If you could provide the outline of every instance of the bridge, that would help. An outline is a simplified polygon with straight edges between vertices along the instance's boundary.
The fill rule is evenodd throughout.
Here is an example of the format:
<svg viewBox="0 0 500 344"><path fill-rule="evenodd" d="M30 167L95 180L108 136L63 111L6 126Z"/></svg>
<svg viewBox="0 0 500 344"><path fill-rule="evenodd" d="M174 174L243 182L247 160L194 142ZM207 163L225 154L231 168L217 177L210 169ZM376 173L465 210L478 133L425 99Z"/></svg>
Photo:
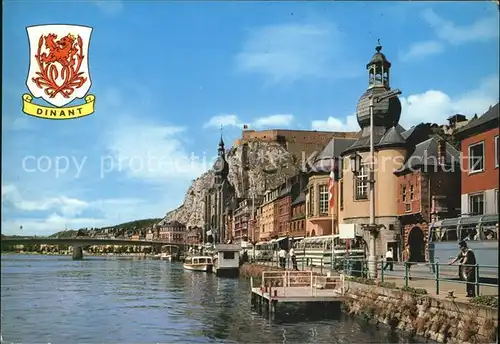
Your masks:
<svg viewBox="0 0 500 344"><path fill-rule="evenodd" d="M174 243L163 241L120 239L100 239L87 237L65 238L30 237L30 238L23 237L19 238L13 238L2 238L1 243L3 245L40 245L44 244L49 245L66 245L74 247L72 256L73 260L79 260L83 259L83 251L82 247L87 246L105 246L109 245L140 246L167 246L180 248L185 244Z"/></svg>

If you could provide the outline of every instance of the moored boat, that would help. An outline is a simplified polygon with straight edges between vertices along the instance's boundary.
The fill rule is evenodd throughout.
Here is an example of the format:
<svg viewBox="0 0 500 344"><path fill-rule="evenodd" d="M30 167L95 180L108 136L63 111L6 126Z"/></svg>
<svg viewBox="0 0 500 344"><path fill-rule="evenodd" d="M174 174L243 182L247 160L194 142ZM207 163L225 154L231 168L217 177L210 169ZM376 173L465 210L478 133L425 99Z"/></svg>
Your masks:
<svg viewBox="0 0 500 344"><path fill-rule="evenodd" d="M184 269L193 271L208 272L212 272L213 266L213 262L212 257L208 256L189 256L191 257L187 257L184 261Z"/></svg>
<svg viewBox="0 0 500 344"><path fill-rule="evenodd" d="M170 261L174 260L171 258L173 258L171 254L163 253L162 253L160 257L161 260L166 260Z"/></svg>

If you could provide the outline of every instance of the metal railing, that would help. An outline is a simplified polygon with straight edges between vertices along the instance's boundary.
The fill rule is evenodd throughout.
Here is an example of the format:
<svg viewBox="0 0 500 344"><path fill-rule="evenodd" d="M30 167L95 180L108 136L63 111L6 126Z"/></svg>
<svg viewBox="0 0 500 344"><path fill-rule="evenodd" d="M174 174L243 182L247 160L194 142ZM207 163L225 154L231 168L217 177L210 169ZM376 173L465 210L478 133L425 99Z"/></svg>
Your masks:
<svg viewBox="0 0 500 344"><path fill-rule="evenodd" d="M391 266L385 261L381 260L377 260L375 264L377 271L378 278L380 282L403 282L404 287L410 287L410 281L433 281L434 290L437 295L440 294L443 283L450 283L460 285L474 284L476 295L481 295L482 287L489 287L488 295L498 295L498 266L477 264L475 265L460 265L464 267L474 268L474 276L468 281L460 278L460 266L441 263L404 262L402 263L393 262L393 267L397 269L387 271L386 268ZM345 276L369 278L370 274L368 268L368 260L352 260L346 259L344 262L344 267L343 271ZM451 270L455 269L454 274Z"/></svg>
<svg viewBox="0 0 500 344"><path fill-rule="evenodd" d="M277 297L318 296L319 293L323 296L330 294L334 296L342 294L344 290L343 279L339 276L328 276L318 275L311 271L283 271L262 271L261 284L255 287L253 277L251 280L251 288L260 288L261 292L265 293L269 293L270 296Z"/></svg>

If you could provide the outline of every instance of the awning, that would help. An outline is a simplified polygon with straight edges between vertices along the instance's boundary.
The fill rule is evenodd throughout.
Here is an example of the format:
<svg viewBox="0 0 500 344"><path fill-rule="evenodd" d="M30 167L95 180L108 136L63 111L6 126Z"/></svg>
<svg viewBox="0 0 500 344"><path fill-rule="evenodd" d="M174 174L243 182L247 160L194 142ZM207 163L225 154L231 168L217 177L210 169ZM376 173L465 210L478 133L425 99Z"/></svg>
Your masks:
<svg viewBox="0 0 500 344"><path fill-rule="evenodd" d="M276 239L276 242L278 242L282 241L286 239L288 239L288 237L283 237Z"/></svg>
<svg viewBox="0 0 500 344"><path fill-rule="evenodd" d="M300 237L293 237L292 239L295 241L301 240L305 238L302 236Z"/></svg>

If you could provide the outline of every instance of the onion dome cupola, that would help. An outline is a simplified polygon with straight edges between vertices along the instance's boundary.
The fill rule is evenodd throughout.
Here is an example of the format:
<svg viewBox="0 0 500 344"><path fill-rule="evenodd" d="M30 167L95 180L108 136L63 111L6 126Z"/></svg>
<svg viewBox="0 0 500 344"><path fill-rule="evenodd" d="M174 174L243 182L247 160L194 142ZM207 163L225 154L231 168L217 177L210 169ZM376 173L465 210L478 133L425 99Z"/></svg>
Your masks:
<svg viewBox="0 0 500 344"><path fill-rule="evenodd" d="M215 162L213 167L215 172L215 175L219 177L226 178L229 172L229 166L226 160L225 153L224 140L223 142L222 134L219 143L218 152L218 156Z"/></svg>
<svg viewBox="0 0 500 344"><path fill-rule="evenodd" d="M368 71L368 87L366 91L359 100L357 108L357 119L361 129L370 127L370 98L376 98L378 94L383 94L390 89L390 72L391 64L386 57L381 51L380 39L376 48L376 52L366 67ZM401 104L397 96L380 102L374 102L373 113L374 127L382 127L386 129L396 126L399 121L401 113Z"/></svg>

